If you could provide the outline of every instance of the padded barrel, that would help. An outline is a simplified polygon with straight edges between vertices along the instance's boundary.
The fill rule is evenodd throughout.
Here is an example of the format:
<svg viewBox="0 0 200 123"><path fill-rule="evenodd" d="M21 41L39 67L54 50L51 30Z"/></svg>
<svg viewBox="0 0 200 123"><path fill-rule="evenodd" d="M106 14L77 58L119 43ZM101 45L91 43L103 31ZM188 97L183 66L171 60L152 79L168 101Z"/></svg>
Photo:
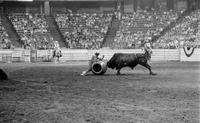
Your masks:
<svg viewBox="0 0 200 123"><path fill-rule="evenodd" d="M93 63L92 68L92 70L93 74L98 75L103 75L107 70L107 66L105 62L101 61Z"/></svg>

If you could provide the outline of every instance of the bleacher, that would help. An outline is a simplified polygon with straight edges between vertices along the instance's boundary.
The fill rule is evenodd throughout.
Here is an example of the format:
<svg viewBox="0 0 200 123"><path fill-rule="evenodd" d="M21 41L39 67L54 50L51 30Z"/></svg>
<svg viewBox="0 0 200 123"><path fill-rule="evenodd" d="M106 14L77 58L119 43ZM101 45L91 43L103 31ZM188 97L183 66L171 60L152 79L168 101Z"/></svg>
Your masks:
<svg viewBox="0 0 200 123"><path fill-rule="evenodd" d="M200 38L200 10L196 10L183 18L181 22L177 23L172 29L163 36L161 37L153 44L155 48L174 48L183 47L184 44L188 42L196 42L196 44L199 44Z"/></svg>
<svg viewBox="0 0 200 123"><path fill-rule="evenodd" d="M113 48L137 48L141 47L143 42L147 40L150 40L155 36L159 35L163 30L165 28L171 24L171 22L175 21L178 17L181 12L171 11L151 11L139 10L139 11L132 13L124 14L122 17L120 28L118 32L114 41Z"/></svg>
<svg viewBox="0 0 200 123"><path fill-rule="evenodd" d="M9 18L11 21L17 32L24 44L25 49L27 47L28 47L40 49L44 49L51 48L52 46L52 41L53 41L50 34L48 30L48 26L45 19L44 15L35 13L36 14L26 13L11 13L13 14L9 14Z"/></svg>
<svg viewBox="0 0 200 123"><path fill-rule="evenodd" d="M108 26L110 25L112 17L112 14L94 13L95 12L91 13L76 13L60 14L56 14L56 21L61 31L65 38L65 40L70 48L73 49L99 49L108 30Z"/></svg>
<svg viewBox="0 0 200 123"><path fill-rule="evenodd" d="M145 41L150 40L154 37L159 35L163 30L173 22L175 22L182 13L182 11L169 10L157 11L154 10L150 11L143 10L139 10L132 13L127 13L123 14L121 21L120 26L115 38L111 48L118 49L137 49L141 47ZM60 30L65 39L66 43L70 49L100 49L102 45L104 39L107 33L112 20L113 14L109 13L85 12L79 12L75 13L71 12L67 12L69 13L55 14L55 19ZM53 47L53 39L48 29L48 25L45 19L45 15L41 14L21 13L13 13L9 14L9 18L17 32L24 44L24 47L27 48L48 49ZM154 48L177 48L180 42L181 46L186 40L199 40L199 16L200 12L198 10L185 17L181 23L177 23L174 28L173 28L163 36L159 38L156 42L152 42ZM8 35L5 31L4 27L0 24L0 31L2 40L1 44L1 48L11 47L5 44L11 45L11 41L8 39Z"/></svg>
<svg viewBox="0 0 200 123"><path fill-rule="evenodd" d="M13 47L10 40L9 39L8 34L7 34L5 29L3 25L2 24L2 19L0 15L0 49L8 49L13 48Z"/></svg>

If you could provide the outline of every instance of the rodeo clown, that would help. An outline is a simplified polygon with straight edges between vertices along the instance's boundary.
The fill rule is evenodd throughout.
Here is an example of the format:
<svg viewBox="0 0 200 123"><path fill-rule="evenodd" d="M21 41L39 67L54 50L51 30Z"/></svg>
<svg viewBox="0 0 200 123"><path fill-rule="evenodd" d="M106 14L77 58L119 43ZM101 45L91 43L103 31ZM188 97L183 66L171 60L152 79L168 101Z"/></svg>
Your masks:
<svg viewBox="0 0 200 123"><path fill-rule="evenodd" d="M143 49L144 51L150 53L150 55L148 55L147 60L150 61L151 59L151 54L153 54L150 42L148 40L146 41L145 41Z"/></svg>
<svg viewBox="0 0 200 123"><path fill-rule="evenodd" d="M90 61L89 62L89 66L88 70L82 72L81 75L84 76L88 73L92 71L92 67L93 63L100 61L102 61L104 57L104 56L103 54L101 59L99 56L100 53L95 53L92 57Z"/></svg>

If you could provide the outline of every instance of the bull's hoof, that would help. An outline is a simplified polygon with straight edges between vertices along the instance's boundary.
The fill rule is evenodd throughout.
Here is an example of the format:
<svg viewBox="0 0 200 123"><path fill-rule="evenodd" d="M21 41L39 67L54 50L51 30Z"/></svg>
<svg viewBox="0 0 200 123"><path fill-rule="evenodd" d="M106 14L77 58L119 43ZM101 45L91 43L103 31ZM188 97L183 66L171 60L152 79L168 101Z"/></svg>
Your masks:
<svg viewBox="0 0 200 123"><path fill-rule="evenodd" d="M157 75L157 74L152 72L152 73L149 74L151 75Z"/></svg>

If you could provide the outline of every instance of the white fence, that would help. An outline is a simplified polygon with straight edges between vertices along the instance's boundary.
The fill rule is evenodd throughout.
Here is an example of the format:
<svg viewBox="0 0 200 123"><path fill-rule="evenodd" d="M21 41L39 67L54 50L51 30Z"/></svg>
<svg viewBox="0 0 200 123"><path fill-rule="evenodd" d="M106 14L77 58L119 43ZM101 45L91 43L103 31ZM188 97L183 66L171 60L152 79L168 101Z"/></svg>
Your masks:
<svg viewBox="0 0 200 123"><path fill-rule="evenodd" d="M19 49L15 49L17 50L0 50L0 62L37 62L52 61L52 50L40 50L34 51ZM62 49L62 56L60 60L63 62L67 61L80 60L89 60L91 57L95 52L99 52L100 54L105 56L105 60L109 60L114 53L140 53L144 52L140 49L127 49L113 50L107 49L95 50L75 49ZM193 53L188 56L185 53L183 49L153 49L152 61L200 61L200 49L195 49Z"/></svg>
<svg viewBox="0 0 200 123"><path fill-rule="evenodd" d="M104 55L106 60L110 59L114 53L140 53L144 52L140 49L136 49L118 50L109 50L104 49L100 50L62 50L64 57L62 58L61 59L65 61L70 60L89 60L91 57L95 52L99 52L102 55ZM180 60L179 50L177 49L153 49L152 61L176 61Z"/></svg>

